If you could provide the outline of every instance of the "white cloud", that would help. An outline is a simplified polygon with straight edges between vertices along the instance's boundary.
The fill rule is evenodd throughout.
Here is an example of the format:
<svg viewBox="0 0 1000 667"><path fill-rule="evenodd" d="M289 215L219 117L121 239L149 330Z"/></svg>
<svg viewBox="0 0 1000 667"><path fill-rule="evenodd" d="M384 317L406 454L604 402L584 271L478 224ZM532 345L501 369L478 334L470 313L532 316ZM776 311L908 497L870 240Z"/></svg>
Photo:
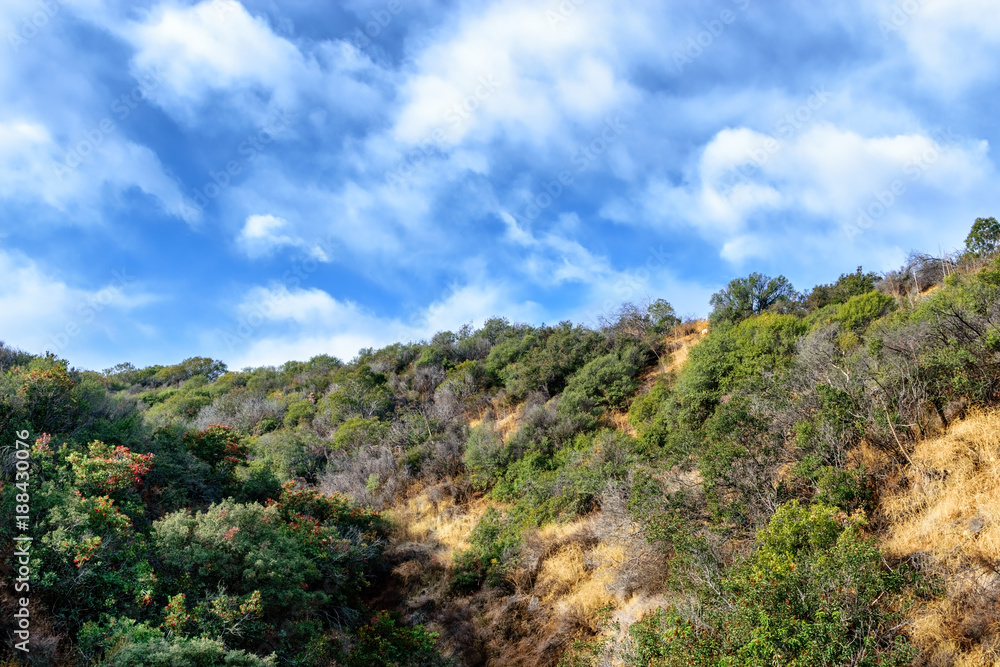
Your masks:
<svg viewBox="0 0 1000 667"><path fill-rule="evenodd" d="M109 184L118 192L135 187L158 199L168 213L180 217L184 216L183 197L178 184L167 175L156 155L148 148L130 141L115 133L102 131L100 123L78 133L65 146L57 144L50 129L37 120L14 118L0 121L0 198L24 201L40 201L60 211L79 206L94 210L102 204L102 186ZM96 210L86 217L96 217Z"/></svg>
<svg viewBox="0 0 1000 667"><path fill-rule="evenodd" d="M732 238L725 242L720 252L722 258L734 264L741 264L749 259L757 257L766 257L775 250L770 239L749 234L743 234Z"/></svg>
<svg viewBox="0 0 1000 667"><path fill-rule="evenodd" d="M416 70L402 86L403 105L396 122L393 135L400 141L415 144L430 141L436 129L442 131L445 144L458 144L471 135L482 142L502 133L514 141L548 146L567 134L573 124L599 121L602 116L635 101L639 95L623 74L616 39L625 35L625 26L634 15L629 9L591 3L578 9L570 19L555 27L548 23L545 7L527 0L501 0L484 11L477 9L462 15L448 31L449 37L416 55Z"/></svg>
<svg viewBox="0 0 1000 667"><path fill-rule="evenodd" d="M616 270L606 258L595 255L577 241L570 239L569 234L581 224L576 214L564 214L557 222L556 228L562 230L563 234L550 232L538 237L521 227L509 213L501 211L500 216L507 228L507 239L531 251L522 259L520 273L532 279L535 285L546 289L568 282L584 286L584 294L580 305L568 309L560 316L593 326L597 325L599 317L613 313L624 301L640 302L666 297L682 314L703 314L710 295L715 289L690 281L680 280L669 267L665 246L651 247L640 265Z"/></svg>
<svg viewBox="0 0 1000 667"><path fill-rule="evenodd" d="M138 71L153 69L163 72L165 81L162 89L152 92L159 102L170 104L197 102L212 90L228 90L258 86L287 97L292 93L287 88L307 66L302 54L291 42L274 34L266 22L261 18L250 15L242 5L234 0L206 0L192 6L182 7L164 3L153 9L143 22L134 23L124 30L124 36L137 49L133 62Z"/></svg>
<svg viewBox="0 0 1000 667"><path fill-rule="evenodd" d="M252 215L247 218L236 241L249 258L267 257L283 247L301 248L306 251L310 256L319 261L326 262L331 260L320 245L311 244L298 236L293 236L286 233L290 227L288 221L282 218L271 215Z"/></svg>
<svg viewBox="0 0 1000 667"><path fill-rule="evenodd" d="M593 283L588 291L585 303L566 312L564 318L591 326L599 326L601 317L611 316L625 302L641 305L659 298L666 299L680 316L704 317L707 313L710 296L718 290L718 286L703 284L694 279L684 279L678 276L664 260L663 255L664 246L652 247L642 263L607 276L605 280Z"/></svg>
<svg viewBox="0 0 1000 667"><path fill-rule="evenodd" d="M135 48L131 64L135 73L155 70L163 73L163 84L150 92L149 97L171 115L189 125L232 123L233 114L259 125L277 109L290 110L302 107L305 100L311 100L310 109L321 108L324 114L330 111L368 119L384 105L381 89L387 86L388 74L347 42L338 40L307 43L304 47L275 32L264 17L251 14L238 0L206 0L190 6L179 6L173 2L162 2L137 21L105 16L94 19ZM225 104L227 118L204 118L204 107L208 102Z"/></svg>
<svg viewBox="0 0 1000 667"><path fill-rule="evenodd" d="M926 197L933 192L936 207L958 206L969 193L979 191L994 177L987 142L954 136L917 133L868 137L825 123L817 123L786 140L743 128L720 130L705 147L690 171L689 184L678 186L655 178L634 199L616 198L603 207L602 216L619 222L692 229L720 245L722 257L736 264L753 257L778 257L789 251L795 253L810 244L801 241L812 233L825 237L832 247L842 247L850 240L843 230L857 221L859 209L866 209L881 197L889 203L887 211L878 211L878 235L890 235L912 230L914 210L926 214ZM781 216L797 216L800 222L794 229L781 224ZM926 234L934 226L931 219L916 222ZM796 239L801 245L783 243L781 237ZM893 186L901 191L891 195Z"/></svg>
<svg viewBox="0 0 1000 667"><path fill-rule="evenodd" d="M109 334L113 327L109 322L119 315L154 302L160 297L139 290L127 273L109 274L107 283L99 289L89 289L73 286L55 277L43 267L21 254L0 251L0 274L5 277L0 283L0 311L7 314L0 326L0 340L36 354L51 351L65 357L70 354L76 364L80 361L75 352L96 336Z"/></svg>
<svg viewBox="0 0 1000 667"><path fill-rule="evenodd" d="M949 0L914 0L910 2L897 2L878 11L879 29L889 43L898 38L904 41L911 57L921 70L923 83L936 89L956 94L971 85L996 76L995 62L1000 55L1000 22L994 20L998 5L992 0L964 0L960 3Z"/></svg>
<svg viewBox="0 0 1000 667"><path fill-rule="evenodd" d="M580 224L577 214L564 214L557 222L557 231L548 232L538 237L519 226L514 217L504 210L499 215L507 227L507 238L530 251L522 259L523 273L536 283L547 288L570 282L589 284L607 279L614 272L606 258L593 255L585 246L565 234L557 233L559 227L572 228Z"/></svg>

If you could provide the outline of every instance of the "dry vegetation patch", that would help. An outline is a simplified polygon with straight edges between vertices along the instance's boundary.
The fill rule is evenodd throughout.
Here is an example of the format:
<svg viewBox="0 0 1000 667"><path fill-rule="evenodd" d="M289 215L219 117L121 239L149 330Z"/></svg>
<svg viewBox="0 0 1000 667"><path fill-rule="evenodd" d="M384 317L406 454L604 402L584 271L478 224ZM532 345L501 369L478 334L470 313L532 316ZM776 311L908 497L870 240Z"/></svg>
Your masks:
<svg viewBox="0 0 1000 667"><path fill-rule="evenodd" d="M920 442L912 453L906 488L883 501L883 510L891 521L885 547L889 553L918 563L922 570L940 578L945 592L940 598L923 606L917 613L910 632L913 639L922 650L928 665L1000 665L1000 411L975 414L955 425L941 437Z"/></svg>
<svg viewBox="0 0 1000 667"><path fill-rule="evenodd" d="M461 498L440 487L431 487L396 505L391 511L396 527L393 544L387 553L397 596L395 602L412 622L419 622L442 635L442 648L464 665L495 665L533 667L554 667L574 640L595 638L602 631L614 633L602 621L609 619L624 633L617 641L627 641L627 625L662 603L658 590L664 575L664 563L623 513L623 509L604 497L602 510L571 522L551 524L529 532L513 569L508 590L486 588L466 594L457 593L450 585L456 552L469 547L471 533L488 508L498 504L484 498Z"/></svg>
<svg viewBox="0 0 1000 667"><path fill-rule="evenodd" d="M676 371L685 365L691 348L695 346L709 332L709 325L707 320L700 320L680 325L672 337L666 341L667 350L671 353L671 359L665 372Z"/></svg>

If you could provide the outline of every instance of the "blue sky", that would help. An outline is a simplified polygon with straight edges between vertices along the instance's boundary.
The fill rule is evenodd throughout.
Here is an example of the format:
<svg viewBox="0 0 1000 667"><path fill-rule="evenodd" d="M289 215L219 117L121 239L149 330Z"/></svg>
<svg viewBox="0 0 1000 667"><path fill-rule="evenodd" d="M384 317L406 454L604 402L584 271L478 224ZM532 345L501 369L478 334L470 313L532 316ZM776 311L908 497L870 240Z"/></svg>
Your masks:
<svg viewBox="0 0 1000 667"><path fill-rule="evenodd" d="M881 271L897 268L911 248L934 253L959 247L975 217L997 215L997 132L1000 25L988 0L802 3L739 0L694 1L502 0L458 3L427 0L259 1L3 0L0 20L0 341L38 353L51 349L80 367L100 369L125 360L143 366L198 355L222 359L235 369L330 353L349 360L360 348L421 338L495 315L537 324L567 319L590 324L622 302L666 298L683 314L706 314L709 296L732 278L753 271L786 275L802 289L858 267Z"/></svg>

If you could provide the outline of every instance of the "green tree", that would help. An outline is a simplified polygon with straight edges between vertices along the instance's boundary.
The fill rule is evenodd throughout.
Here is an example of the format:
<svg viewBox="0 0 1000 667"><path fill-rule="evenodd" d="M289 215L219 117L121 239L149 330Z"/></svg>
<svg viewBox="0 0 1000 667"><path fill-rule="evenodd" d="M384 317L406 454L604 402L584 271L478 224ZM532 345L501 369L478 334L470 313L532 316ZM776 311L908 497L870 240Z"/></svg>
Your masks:
<svg viewBox="0 0 1000 667"><path fill-rule="evenodd" d="M1000 247L1000 224L994 216L987 218L977 218L973 224L965 242L967 252L975 256L983 257L993 255Z"/></svg>
<svg viewBox="0 0 1000 667"><path fill-rule="evenodd" d="M654 328L660 333L665 333L675 326L681 321L671 304L664 299L660 298L647 306L647 312L652 319Z"/></svg>
<svg viewBox="0 0 1000 667"><path fill-rule="evenodd" d="M868 293L875 290L875 286L882 279L879 274L872 272L865 273L860 265L855 272L843 274L832 284L816 285L806 299L806 305L809 310L816 310L832 304L839 304L844 303L853 297Z"/></svg>
<svg viewBox="0 0 1000 667"><path fill-rule="evenodd" d="M724 289L712 296L710 302L713 308L710 318L711 323L736 323L753 315L772 310L790 310L802 297L796 293L791 283L783 275L774 278L755 272L744 278L735 279Z"/></svg>
<svg viewBox="0 0 1000 667"><path fill-rule="evenodd" d="M157 379L166 384L170 384L187 380L198 375L205 376L209 381L213 381L227 372L227 367L225 363L210 358L198 357L193 357L183 361L179 364L160 369L156 375Z"/></svg>

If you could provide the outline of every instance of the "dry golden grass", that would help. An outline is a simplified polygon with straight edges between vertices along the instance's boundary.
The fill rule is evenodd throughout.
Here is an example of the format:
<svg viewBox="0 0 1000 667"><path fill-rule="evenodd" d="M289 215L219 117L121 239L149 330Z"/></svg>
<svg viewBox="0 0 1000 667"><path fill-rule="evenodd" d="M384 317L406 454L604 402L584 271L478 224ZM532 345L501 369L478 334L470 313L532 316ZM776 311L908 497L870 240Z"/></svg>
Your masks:
<svg viewBox="0 0 1000 667"><path fill-rule="evenodd" d="M432 547L434 563L450 570L453 564L453 555L455 551L469 548L468 538L490 504L482 499L458 506L450 495L435 500L432 488L428 489L393 507L389 512L390 518L397 528L396 543L421 543ZM409 571L412 575L412 565Z"/></svg>
<svg viewBox="0 0 1000 667"><path fill-rule="evenodd" d="M595 617L598 610L616 601L610 589L618 568L625 560L624 549L619 546L598 543L592 550L574 542L562 548L543 562L533 591L542 603L548 606L557 614L575 619L582 623L588 622Z"/></svg>
<svg viewBox="0 0 1000 667"><path fill-rule="evenodd" d="M460 595L450 588L454 552L468 547L468 537L488 507L498 505L481 497L461 504L432 487L399 504L391 511L397 528L389 554L396 559L392 573L400 589L399 604L410 609L435 610L425 621L429 629L442 633L444 650L468 664L503 665L507 667L554 667L573 640L592 637L601 631L601 619L610 614L623 619L637 618L654 598L622 584L622 578L634 575L636 559L635 545L622 537L622 531L610 528L603 511L571 522L550 524L530 532L512 578L515 590L509 594L492 588Z"/></svg>
<svg viewBox="0 0 1000 667"><path fill-rule="evenodd" d="M506 441L519 429L521 422L521 418L523 411L523 406L519 406L516 411L497 421L497 428L502 439Z"/></svg>
<svg viewBox="0 0 1000 667"><path fill-rule="evenodd" d="M637 437L638 433L628 420L628 415L627 411L612 411L607 413L606 417L611 426L618 431L625 433L633 437Z"/></svg>
<svg viewBox="0 0 1000 667"><path fill-rule="evenodd" d="M909 632L930 664L973 666L1000 665L1000 411L975 414L955 425L944 436L919 442L911 456L912 464L908 469L908 488L883 500L881 508L891 522L884 546L889 553L919 561L925 569L942 579L946 595L920 608Z"/></svg>
<svg viewBox="0 0 1000 667"><path fill-rule="evenodd" d="M683 322L675 327L671 334L675 338L679 338L694 334L703 334L708 332L709 324L707 319L702 319L698 320L692 320Z"/></svg>
<svg viewBox="0 0 1000 667"><path fill-rule="evenodd" d="M649 390L656 382L659 377L668 373L678 371L686 364L690 349L700 342L708 333L708 320L698 320L681 324L665 337L662 342L666 351L669 355L665 364L657 364L639 376L640 384L639 394Z"/></svg>
<svg viewBox="0 0 1000 667"><path fill-rule="evenodd" d="M469 420L469 428L475 428L488 418L494 420L499 433L505 439L511 435L520 426L520 419L524 411L525 403L509 406L503 399L498 398L489 400L488 406L482 410L478 417Z"/></svg>
<svg viewBox="0 0 1000 667"><path fill-rule="evenodd" d="M674 336L669 338L665 341L667 348L671 353L671 360L667 367L666 372L679 370L685 365L690 351L708 332L708 320L699 320L688 324L685 328L676 332Z"/></svg>

